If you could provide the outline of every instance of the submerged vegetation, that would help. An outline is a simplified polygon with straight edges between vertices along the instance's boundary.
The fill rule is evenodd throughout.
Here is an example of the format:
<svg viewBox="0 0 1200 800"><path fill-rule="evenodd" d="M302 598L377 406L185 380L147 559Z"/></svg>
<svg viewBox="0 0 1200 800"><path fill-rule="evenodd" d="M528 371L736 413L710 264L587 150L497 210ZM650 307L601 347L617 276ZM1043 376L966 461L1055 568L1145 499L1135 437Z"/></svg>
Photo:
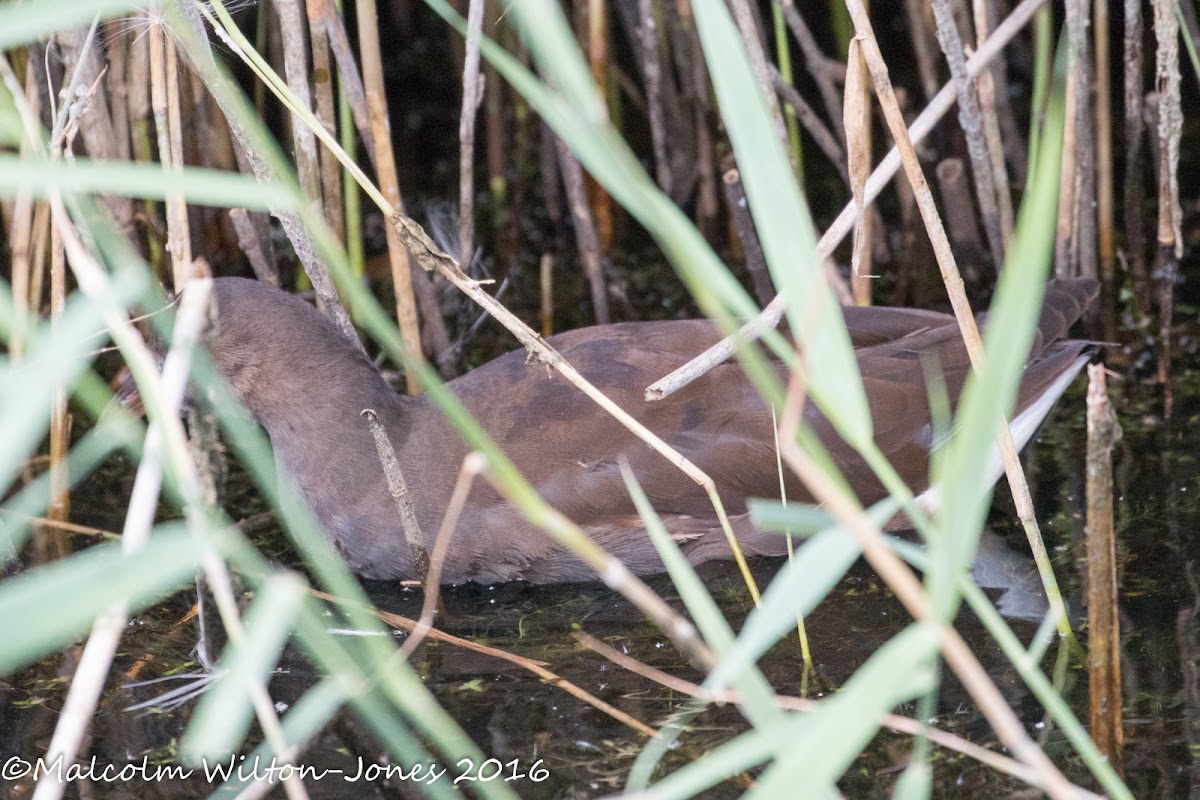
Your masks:
<svg viewBox="0 0 1200 800"><path fill-rule="evenodd" d="M404 773L373 775L376 785L445 798L467 786L478 796L792 797L882 794L861 779L871 741L901 742L894 797L932 797L944 765L971 759L1053 797L1134 796L1122 779L1121 654L1110 478L1087 483L1090 561L1087 657L1094 706L1086 729L1063 697L1064 680L1082 656L1007 424L1049 276L1099 278L1103 293L1086 335L1101 342L1156 338L1108 358L1131 375L1157 373L1156 418L1178 414L1172 365L1178 363L1174 289L1184 248L1180 50L1198 32L1191 4L1126 2L1118 35L1103 3L906 2L904 18L880 4L646 0L490 3L478 0L235 3L28 0L0 5L0 176L6 253L0 283L0 537L9 575L0 585L0 672L61 708L51 733L14 757L85 763L110 681L163 715L186 705L186 731L146 759L191 768L253 754L275 764L313 764L328 736ZM669 574L638 580L542 498L442 383L511 345L513 340L601 404L609 403L539 337L568 323L694 312L739 335L714 361L735 358L778 415L778 469L799 475L819 506L768 498L750 506L754 523L794 540L787 564L695 572L629 470L624 483ZM429 396L472 448L459 481L485 481L621 595L469 587L439 604L436 554L422 587L388 587L383 597L421 597L409 619L351 575L290 483L277 481L268 444L202 348L213 275L252 271L261 280L311 293L340 330ZM975 369L953 414L933 381L930 402L942 411L931 476L940 498L920 504L876 445L864 384L837 304L915 303L952 309ZM602 714L623 736L575 745L582 763L605 751L586 786L553 775L562 751L500 759L504 738L467 721L481 679L450 680L430 665L446 653L484 652ZM1018 637L969 573L984 530L999 462L1050 602L1036 634ZM807 621L857 593L888 607L893 624L834 682L815 669ZM115 543L81 522L71 492L120 453L138 464ZM867 509L853 496L799 412L805 402L816 405L891 494ZM586 647L588 668L636 676L670 696L641 716L587 688L573 658ZM283 771L177 779L199 794L280 789L295 800L314 790L312 775ZM1104 477L1113 439L1099 368L1090 375L1088 475ZM140 391L148 423L112 402L110 340ZM226 467L217 432L257 488L251 510L222 493ZM946 697L978 709L987 725L966 738L936 725ZM645 441L704 489L729 532L718 484L648 434ZM127 664L121 645L133 619L147 620L158 649ZM1039 707L1019 714L994 679L1002 663ZM519 644L543 614L569 618L571 633L540 635L536 652ZM587 632L617 617L639 659ZM457 213L417 212L411 194L457 194ZM259 533L262 496L287 534L287 546ZM37 780L37 799L85 792L50 775ZM903 512L920 544L883 533ZM661 398L688 379L673 374L645 390ZM303 661L316 672L282 689L280 679ZM986 331L975 328L980 298L990 298ZM154 609L185 619L159 632ZM645 663L661 646L675 649L671 663ZM963 604L979 634L963 638ZM768 364L788 365L786 387Z"/></svg>

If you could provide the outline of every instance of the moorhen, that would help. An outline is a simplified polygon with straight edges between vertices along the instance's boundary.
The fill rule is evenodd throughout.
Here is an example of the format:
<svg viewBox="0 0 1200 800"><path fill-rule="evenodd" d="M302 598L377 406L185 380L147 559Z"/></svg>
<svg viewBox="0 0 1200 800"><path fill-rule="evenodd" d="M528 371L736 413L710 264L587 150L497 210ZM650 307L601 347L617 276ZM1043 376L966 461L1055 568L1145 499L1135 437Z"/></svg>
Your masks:
<svg viewBox="0 0 1200 800"><path fill-rule="evenodd" d="M278 465L290 474L351 569L371 579L415 579L412 560L363 409L375 408L397 454L428 546L441 521L467 446L427 397L397 395L368 358L311 306L295 296L252 279L224 278L215 280L216 329L207 341L218 366L270 437ZM661 571L662 565L628 497L618 469L618 458L626 457L672 535L693 564L732 555L705 492L561 377L526 361L525 351L514 351L446 384L546 499L637 574ZM619 323L566 332L548 339L587 379L713 478L747 555L782 555L786 538L754 529L746 511L746 497L778 497L779 485L770 413L737 364L725 363L665 400L648 403L643 389L722 338L714 324L703 320ZM923 355L935 355L952 403L957 401L970 365L954 318L942 313L885 307L843 308L874 419L876 442L915 493L927 489L932 432ZM595 580L594 571L535 527L483 481L476 481L459 521L442 576L447 583L523 580L544 583ZM1062 338L1098 293L1095 280L1054 280L1048 287L1036 337L1020 387L1014 425L1018 447L1024 444L1090 355L1091 343ZM828 421L809 402L804 414L864 504L874 503L886 494L864 462L836 435ZM807 501L812 497L796 479L788 477L788 500Z"/></svg>

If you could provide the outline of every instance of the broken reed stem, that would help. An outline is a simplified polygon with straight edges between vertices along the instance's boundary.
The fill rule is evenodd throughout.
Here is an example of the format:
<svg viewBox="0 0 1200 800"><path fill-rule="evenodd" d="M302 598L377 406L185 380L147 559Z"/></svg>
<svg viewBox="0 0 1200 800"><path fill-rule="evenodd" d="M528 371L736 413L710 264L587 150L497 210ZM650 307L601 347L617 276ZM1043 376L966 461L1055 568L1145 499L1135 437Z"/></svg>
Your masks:
<svg viewBox="0 0 1200 800"><path fill-rule="evenodd" d="M942 160L935 168L935 174L939 187L948 233L957 259L967 265L968 278L979 278L978 264L982 262L985 252L971 191L962 159L953 157Z"/></svg>
<svg viewBox="0 0 1200 800"><path fill-rule="evenodd" d="M905 173L917 199L918 207L933 245L934 252L974 371L978 372L982 367L984 356L980 335L946 234L893 92L886 67L861 0L846 0L862 42L863 50L884 115L904 161ZM1002 418L998 426L996 441L1012 495L1052 610L1057 618L1060 636L1071 637L1070 623L1037 522L1032 500L1011 430Z"/></svg>
<svg viewBox="0 0 1200 800"><path fill-rule="evenodd" d="M459 160L459 205L458 256L461 262L470 265L474 258L474 165L476 124L479 106L483 96L480 72L480 40L482 31L484 0L469 0L466 46L463 72L463 90L459 126L460 153Z"/></svg>
<svg viewBox="0 0 1200 800"><path fill-rule="evenodd" d="M541 298L541 336L550 337L553 333L553 286L554 256L551 252L542 253L539 266Z"/></svg>
<svg viewBox="0 0 1200 800"><path fill-rule="evenodd" d="M1088 637L1088 661L1091 735L1099 750L1118 773L1122 772L1123 738L1119 611L1115 535L1113 517L1112 447L1122 438L1122 429L1106 394L1104 365L1088 365L1086 486L1087 506L1086 540L1087 544Z"/></svg>
<svg viewBox="0 0 1200 800"><path fill-rule="evenodd" d="M424 585L424 598L421 614L416 626L399 650L399 657L408 659L432 628L434 617L440 604L440 580L451 540L463 508L476 478L486 467L486 460L480 452L473 451L464 458L442 521L436 536L427 571L422 577ZM373 423L372 427L373 433L377 423Z"/></svg>
<svg viewBox="0 0 1200 800"><path fill-rule="evenodd" d="M956 735L909 717L889 713L882 717L881 724L893 732L915 736L924 735L943 748L972 758L987 766L1038 788L1043 788L1040 773L1021 762L987 749ZM662 671L617 650L586 632L576 631L571 634L580 643L618 666L675 692L715 703L743 704L741 694L732 688L715 691ZM773 701L781 709L800 712L813 712L822 709L822 701L788 696L776 696ZM1076 794L1094 798L1099 797L1083 791Z"/></svg>
<svg viewBox="0 0 1200 800"><path fill-rule="evenodd" d="M1143 208L1145 195L1143 186L1144 172L1143 148L1144 114L1142 35L1142 5L1140 0L1125 0L1123 26L1123 63L1124 131L1125 151L1122 219L1127 241L1126 253L1129 263L1136 315L1139 321L1149 316L1152 307L1149 274L1147 264L1147 248Z"/></svg>
<svg viewBox="0 0 1200 800"><path fill-rule="evenodd" d="M961 37L956 26L948 0L931 0L936 22L936 33L958 92L958 120L966 141L980 214L993 262L998 270L1004 262L1005 242L1001 227L997 201L997 190L984 129L981 111L976 92L976 81L968 76Z"/></svg>
<svg viewBox="0 0 1200 800"><path fill-rule="evenodd" d="M864 197L864 188L871 171L872 132L871 89L865 78L860 42L855 38L849 41L847 49L847 75L845 87L845 100L843 108L849 181L856 212L851 259L851 291L855 305L866 306L871 304L872 234L871 216L867 212Z"/></svg>
<svg viewBox="0 0 1200 800"><path fill-rule="evenodd" d="M747 269L750 274L756 298L765 306L774 295L774 288L748 205L738 170L734 168L725 172L722 179L726 200L742 250Z"/></svg>
<svg viewBox="0 0 1200 800"><path fill-rule="evenodd" d="M660 400L681 389L733 355L738 342L752 341L779 324L786 308L786 298L779 293L757 317L741 327L737 333L727 337L684 365L647 388L645 397L649 401ZM1025 25L1046 0L1023 0L966 63L968 76L976 76ZM942 116L954 105L956 92L952 81L940 90L906 131L913 144L922 141L932 130ZM827 259L853 227L856 214L854 201L848 203L817 243L817 256ZM870 204L900 168L901 158L898 147L893 146L885 158L877 165L866 184L864 202Z"/></svg>
<svg viewBox="0 0 1200 800"><path fill-rule="evenodd" d="M312 75L315 116L329 135L336 135L337 127L333 88L332 65L325 21L329 0L308 0L305 4L312 58ZM336 158L325 149L318 152L321 193L325 218L336 237L343 242L347 242L345 212L342 194L341 168Z"/></svg>
<svg viewBox="0 0 1200 800"><path fill-rule="evenodd" d="M1157 231L1158 257L1155 275L1160 285L1158 298L1160 351L1157 376L1164 389L1164 417L1170 417L1173 411L1173 389L1170 371L1174 284L1178 274L1178 260L1183 255L1182 216L1178 188L1178 169L1183 119L1181 105L1179 59L1179 23L1174 4L1165 0L1153 0L1156 44L1155 84L1158 89L1158 222Z"/></svg>
<svg viewBox="0 0 1200 800"><path fill-rule="evenodd" d="M450 281L508 329L537 360L558 372L634 434L705 490L753 598L758 602L759 593L711 477L635 419L587 380L564 358L515 315L482 289L479 282L469 279L453 259L441 251L416 222L400 213L391 216L391 223L422 268L440 274ZM651 611L633 598L649 590L632 576L625 567L605 554L584 537L582 544L577 541L574 532L580 529L556 511L547 507L545 511L524 509L529 519L549 531L559 531L577 543L571 548L599 572L602 579L615 589L632 578L640 588L626 596L648 615ZM665 622L660 611L655 611L654 622Z"/></svg>
<svg viewBox="0 0 1200 800"><path fill-rule="evenodd" d="M1094 4L1093 31L1096 97L1095 120L1096 153L1098 255L1102 292L1101 309L1106 327L1105 340L1116 341L1114 292L1115 286L1115 231L1112 123L1109 33L1109 13L1107 0L1097 0Z"/></svg>
<svg viewBox="0 0 1200 800"><path fill-rule="evenodd" d="M180 86L177 54L173 38L166 36L164 42L168 123L168 137L170 145L170 171L178 174L184 165L183 144L183 129L179 96ZM173 197L168 205L169 216L168 223L175 264L182 265L183 275L176 273L174 288L180 292L192 269L192 255L187 201L181 193Z"/></svg>
<svg viewBox="0 0 1200 800"><path fill-rule="evenodd" d="M386 478L390 494L395 501L410 554L413 561L414 570L422 584L427 583L430 569L430 558L426 548L411 496L395 453L383 424L379 421L377 411L369 408L363 410L359 415L367 420L377 448L377 452Z"/></svg>
<svg viewBox="0 0 1200 800"><path fill-rule="evenodd" d="M580 259L589 283L593 308L597 325L610 323L610 317L604 268L596 226L588 205L583 170L578 160L562 141L555 137L555 143L560 171L565 187L575 232L575 236Z"/></svg>

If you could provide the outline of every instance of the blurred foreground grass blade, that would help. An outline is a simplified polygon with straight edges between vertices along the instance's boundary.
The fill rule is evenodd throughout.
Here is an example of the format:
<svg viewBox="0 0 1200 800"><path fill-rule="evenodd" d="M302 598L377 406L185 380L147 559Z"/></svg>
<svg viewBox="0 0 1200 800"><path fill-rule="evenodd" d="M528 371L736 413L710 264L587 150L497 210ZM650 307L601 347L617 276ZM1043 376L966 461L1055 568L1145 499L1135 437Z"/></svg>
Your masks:
<svg viewBox="0 0 1200 800"><path fill-rule="evenodd" d="M135 0L31 0L27 2L7 2L0 5L0 49L6 49L46 37L58 32L89 23L98 15L104 20L145 5Z"/></svg>
<svg viewBox="0 0 1200 800"><path fill-rule="evenodd" d="M681 800L699 795L718 782L774 757L774 763L760 776L745 798L823 797L877 731L882 715L898 704L929 689L935 674L925 666L938 645L938 633L935 626L914 623L880 648L833 697L820 701L817 711L790 716L783 728L773 732L751 731L706 753L704 757L662 779L639 797L656 800Z"/></svg>
<svg viewBox="0 0 1200 800"><path fill-rule="evenodd" d="M668 532L627 464L621 464L621 472L627 490L667 571L697 626L714 652L719 657L726 656L734 645L735 638L732 629L695 571ZM774 703L774 692L764 676L756 668L739 672L737 687L742 695L742 700L753 723L760 729L768 729L782 721L783 715Z"/></svg>
<svg viewBox="0 0 1200 800"><path fill-rule="evenodd" d="M740 632L737 646L726 655L704 682L709 689L722 689L734 678L751 665L782 637L795 628L796 616L807 616L840 580L861 554L861 547L855 538L840 527L832 527L814 536L797 549L794 558L783 566L764 594L762 604L751 612ZM886 499L868 512L873 522L887 521L897 512L898 503Z"/></svg>
<svg viewBox="0 0 1200 800"><path fill-rule="evenodd" d="M118 543L96 545L79 554L6 580L0 586L0 619L5 620L3 645L0 649L0 674L8 674L62 648L87 632L97 614L119 602L128 604L131 611L140 610L167 596L189 582L206 553L206 548L177 523L158 526L144 549L135 554L125 555Z"/></svg>
<svg viewBox="0 0 1200 800"><path fill-rule="evenodd" d="M787 747L744 797L749 800L792 796L795 786L832 786L877 732L882 716L900 703L930 690L936 683L936 675L928 661L937 651L941 639L937 625L914 623L883 645L833 697L820 702L821 708L812 714L799 716L789 734Z"/></svg>
<svg viewBox="0 0 1200 800"><path fill-rule="evenodd" d="M223 754L237 751L249 728L253 713L250 691L256 685L266 686L282 651L305 591L304 582L295 575L284 573L271 576L259 590L245 620L245 635L241 645L227 645L218 664L219 676L211 689L204 694L191 718L180 749L186 763L199 763L201 759L215 760Z"/></svg>
<svg viewBox="0 0 1200 800"><path fill-rule="evenodd" d="M1017 224L983 334L985 358L982 371L969 374L958 409L955 433L937 464L941 468L933 483L942 483L944 500L937 518L942 535L931 543L932 562L928 582L933 610L944 621L952 618L959 604L958 579L968 568L976 550L993 486L988 469L998 425L1010 418L1026 360L1032 346L1040 314L1053 249L1064 129L1064 49L1060 56L1044 126L1036 172L1022 203Z"/></svg>
<svg viewBox="0 0 1200 800"><path fill-rule="evenodd" d="M169 195L183 194L189 204L264 210L274 207L292 207L292 194L282 185L260 182L237 173L194 167L183 167L167 181L159 164L93 161L79 158L73 161L51 161L0 155L0 196L13 196L21 192L30 192L34 197L45 198L53 188L65 194L106 194L158 200L163 200Z"/></svg>
<svg viewBox="0 0 1200 800"><path fill-rule="evenodd" d="M14 365L6 359L0 360L0 441L5 444L0 450L0 494L4 494L24 463L27 454L33 452L40 442L49 423L52 387L56 385L70 386L84 369L101 341L96 335L105 331L102 309L79 295L67 302L64 313L53 333L47 328L32 341L28 342L25 357L19 365ZM114 281L112 287L119 302L126 306L140 294L147 281L146 276L124 271ZM4 306L11 308L11 296L7 285L1 281Z"/></svg>
<svg viewBox="0 0 1200 800"><path fill-rule="evenodd" d="M698 32L725 126L732 144L762 247L775 285L787 298L787 315L793 335L801 343L813 399L848 442L858 447L872 439L871 417L850 340L833 293L824 278L824 265L817 253L815 232L810 214L755 79L740 36L723 0L693 0L692 6Z"/></svg>

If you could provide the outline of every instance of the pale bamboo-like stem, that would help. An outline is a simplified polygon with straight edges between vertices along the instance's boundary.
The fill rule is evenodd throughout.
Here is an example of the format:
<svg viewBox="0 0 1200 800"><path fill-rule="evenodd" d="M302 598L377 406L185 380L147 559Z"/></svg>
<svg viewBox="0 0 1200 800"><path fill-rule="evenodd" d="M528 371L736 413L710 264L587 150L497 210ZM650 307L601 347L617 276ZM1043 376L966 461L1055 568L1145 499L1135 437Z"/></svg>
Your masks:
<svg viewBox="0 0 1200 800"><path fill-rule="evenodd" d="M1075 96L1078 89L1075 72L1068 71L1065 93L1066 118L1064 122L1063 152L1059 183L1060 188L1056 222L1055 247L1055 272L1058 277L1072 277L1076 275L1076 266L1078 262L1077 199L1078 186L1075 179L1076 175L1078 120L1073 111L1076 107Z"/></svg>
<svg viewBox="0 0 1200 800"><path fill-rule="evenodd" d="M476 126L479 106L482 99L482 88L480 70L480 40L482 32L484 0L469 0L469 5L463 76L463 90L459 126L460 153L459 162L459 245L458 256L461 261L469 265L474 260L474 208L475 182L474 173Z"/></svg>
<svg viewBox="0 0 1200 800"><path fill-rule="evenodd" d="M859 35L880 103L905 165L905 173L917 199L918 206L930 238L973 369L978 373L983 366L984 354L978 329L942 223L915 151L910 140L888 76L888 71L861 0L846 0ZM1052 611L1057 616L1060 635L1071 636L1070 623L1038 525L1029 488L1009 426L1002 418L999 423L996 441L1017 511L1022 523Z"/></svg>
<svg viewBox="0 0 1200 800"><path fill-rule="evenodd" d="M356 0L359 42L365 88L376 152L377 179L391 207L398 210L403 208L388 123L388 108L383 77L376 5L375 0ZM394 287L398 324L406 348L413 353L421 353L421 344L412 274L410 270L409 257L393 227L389 225L387 229L388 250ZM408 372L405 377L409 394L421 391L416 375Z"/></svg>
<svg viewBox="0 0 1200 800"><path fill-rule="evenodd" d="M781 294L775 297L759 316L747 323L736 333L727 337L684 365L647 388L645 397L649 401L660 400L674 393L733 356L738 343L752 341L779 324L786 309L786 298ZM980 49L966 61L968 76L976 76L1024 26L1046 0L1024 0L1013 11ZM954 105L956 93L954 83L947 83L908 128L908 137L915 143L922 141L931 131L941 117ZM817 242L818 257L828 258L853 227L856 211L855 202L850 202ZM894 146L874 170L866 185L864 202L868 204L874 200L899 169L901 162L899 150Z"/></svg>
<svg viewBox="0 0 1200 800"><path fill-rule="evenodd" d="M44 249L44 238L34 239L35 210L37 206L30 191L26 190L18 193L15 199L8 239L10 251L11 281L13 300L13 312L12 327L8 342L9 357L14 365L22 359L24 347L26 321L30 315L31 252L33 247ZM41 99L33 69L27 69L24 91L25 101L35 119L40 117ZM16 96L19 85L7 62L3 61L5 83ZM32 155L33 141L23 137L20 147L22 158Z"/></svg>

